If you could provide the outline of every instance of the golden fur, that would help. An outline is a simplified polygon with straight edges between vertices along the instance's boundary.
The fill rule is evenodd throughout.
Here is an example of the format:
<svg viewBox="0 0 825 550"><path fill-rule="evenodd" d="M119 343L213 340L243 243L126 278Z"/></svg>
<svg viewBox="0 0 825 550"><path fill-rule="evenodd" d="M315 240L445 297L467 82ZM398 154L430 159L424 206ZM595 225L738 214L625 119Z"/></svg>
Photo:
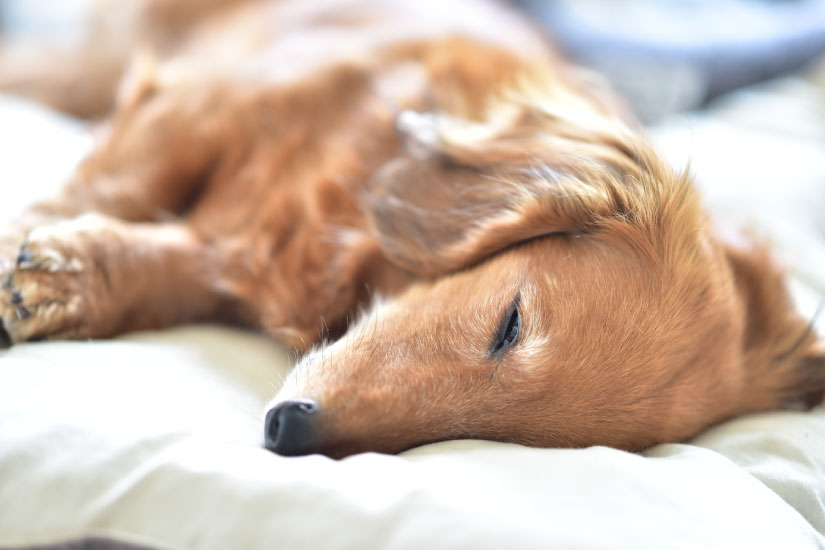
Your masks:
<svg viewBox="0 0 825 550"><path fill-rule="evenodd" d="M11 343L43 338L86 338L194 321L216 320L258 327L306 354L273 402L309 397L318 403L312 450L338 457L365 450L395 452L426 442L466 436L544 446L608 445L635 450L655 443L687 439L709 425L742 412L818 404L825 389L825 346L792 309L780 274L764 250L731 248L714 239L688 174L673 173L600 81L564 63L540 33L506 6L480 0L447 2L151 0L136 4L128 34L97 21L95 37L118 38L110 59L96 63L86 47L65 54L60 78L38 77L38 67L5 64L0 84L77 114L95 116L115 107L99 130L99 143L57 199L34 206L0 236L0 316ZM521 319L517 342L503 351L491 351L503 315L515 306ZM116 93L122 52L136 51Z"/></svg>

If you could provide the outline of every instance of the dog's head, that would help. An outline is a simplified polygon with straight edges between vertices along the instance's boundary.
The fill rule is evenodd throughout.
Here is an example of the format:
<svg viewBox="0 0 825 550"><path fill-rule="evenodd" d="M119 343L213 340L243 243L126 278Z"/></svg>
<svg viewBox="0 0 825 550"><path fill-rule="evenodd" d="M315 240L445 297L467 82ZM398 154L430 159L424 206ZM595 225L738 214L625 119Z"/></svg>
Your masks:
<svg viewBox="0 0 825 550"><path fill-rule="evenodd" d="M506 97L481 121L458 120L445 115L404 113L398 128L406 137L409 154L392 162L376 177L367 201L374 228L387 258L421 275L423 280L392 299L378 301L342 339L307 354L292 372L267 415L266 446L283 454L323 453L338 457L362 451L397 452L423 443L456 438L479 438L550 447L600 444L636 450L657 442L685 439L712 423L745 411L818 402L825 387L825 351L791 307L778 274L763 251L730 249L713 239L688 175L676 174L661 161L642 137L583 98L545 86Z"/></svg>

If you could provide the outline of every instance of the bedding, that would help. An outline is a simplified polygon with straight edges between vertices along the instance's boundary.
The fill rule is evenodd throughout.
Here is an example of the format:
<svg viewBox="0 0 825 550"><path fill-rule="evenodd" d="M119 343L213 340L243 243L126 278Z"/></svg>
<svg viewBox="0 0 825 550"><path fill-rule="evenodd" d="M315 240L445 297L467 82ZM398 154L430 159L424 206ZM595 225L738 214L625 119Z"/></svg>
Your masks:
<svg viewBox="0 0 825 550"><path fill-rule="evenodd" d="M601 447L585 449L535 449L493 442L456 441L424 446L395 456L366 453L336 461L318 455L287 459L261 449L262 410L290 365L289 354L264 336L231 329L205 326L128 335L112 341L28 343L0 352L0 548L304 548L825 548L825 407L808 413L785 411L746 416L718 425L687 443L659 445L638 455ZM793 276L792 289L801 312L812 318L825 290L825 65L803 75L740 91L702 112L674 117L650 128L651 136L677 167L689 162L722 232L743 224L772 242ZM8 220L24 203L55 188L90 144L82 126L11 97L0 101L1 190L0 220Z"/></svg>

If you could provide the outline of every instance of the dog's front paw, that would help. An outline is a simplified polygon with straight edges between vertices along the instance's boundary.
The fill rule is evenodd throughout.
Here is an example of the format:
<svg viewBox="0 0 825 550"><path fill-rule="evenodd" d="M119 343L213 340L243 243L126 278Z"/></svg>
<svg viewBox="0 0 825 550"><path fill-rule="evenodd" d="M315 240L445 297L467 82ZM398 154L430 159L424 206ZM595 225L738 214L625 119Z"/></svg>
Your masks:
<svg viewBox="0 0 825 550"><path fill-rule="evenodd" d="M100 270L93 260L94 246L94 220L86 220L81 223L73 220L39 228L33 231L15 253L12 268L2 276L0 283L0 319L4 329L6 345L44 338L75 338L87 336L87 327L90 321L89 297L94 296L96 285L100 276Z"/></svg>
<svg viewBox="0 0 825 550"><path fill-rule="evenodd" d="M23 237L19 232L10 228L0 228L0 295L5 294L5 291L2 287L14 269L16 264L16 260ZM4 310L2 304L4 300L0 296L0 349L7 347L12 343L9 335L5 329L2 317Z"/></svg>

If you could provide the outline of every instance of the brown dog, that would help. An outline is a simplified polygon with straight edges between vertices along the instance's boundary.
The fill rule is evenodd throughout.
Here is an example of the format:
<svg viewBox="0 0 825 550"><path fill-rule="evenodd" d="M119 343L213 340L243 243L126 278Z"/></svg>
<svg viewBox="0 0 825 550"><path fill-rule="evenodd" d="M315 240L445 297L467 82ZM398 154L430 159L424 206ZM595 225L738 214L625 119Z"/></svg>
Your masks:
<svg viewBox="0 0 825 550"><path fill-rule="evenodd" d="M561 62L538 31L505 6L480 0L443 2L152 0L140 6L132 30L113 51L139 50L114 100L112 59L95 65L87 49L65 55L62 79L35 78L38 67L11 68L0 81L74 113L97 114L116 102L96 149L78 170L60 198L34 207L14 222L0 240L0 316L11 343L44 338L86 338L194 321L219 320L257 327L306 353L266 414L266 447L283 454L324 453L336 457L367 450L395 452L423 443L453 438L481 438L540 446L608 445L635 450L658 442L682 440L718 421L747 411L818 404L825 390L825 348L790 305L781 276L763 250L732 250L713 239L689 176L671 172L600 83Z"/></svg>

